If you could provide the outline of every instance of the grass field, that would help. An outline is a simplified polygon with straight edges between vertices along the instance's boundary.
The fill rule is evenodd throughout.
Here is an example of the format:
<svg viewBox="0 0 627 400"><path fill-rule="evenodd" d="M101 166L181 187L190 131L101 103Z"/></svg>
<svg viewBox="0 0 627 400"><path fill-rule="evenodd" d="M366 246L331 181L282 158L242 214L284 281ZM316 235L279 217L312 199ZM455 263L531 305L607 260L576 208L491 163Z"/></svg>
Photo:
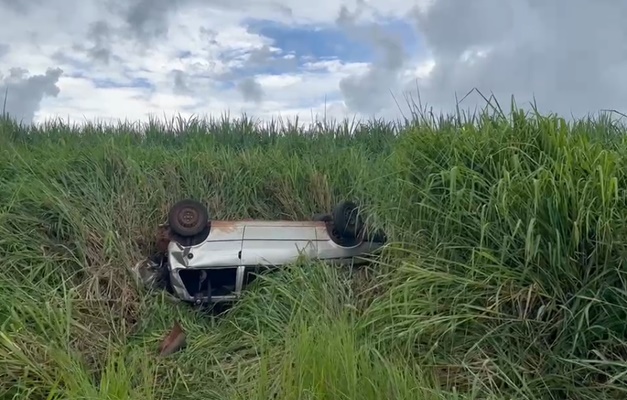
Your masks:
<svg viewBox="0 0 627 400"><path fill-rule="evenodd" d="M402 125L375 122L360 126L351 134L351 124L319 125L306 135L295 127L272 124L257 126L247 119L215 121L182 120L138 126L90 126L80 129L53 122L40 129L20 127L7 119L0 121L0 398L33 399L508 399L623 399L627 397L627 276L623 261L627 250L627 144L623 128L607 117L570 123L554 116L526 115L515 109L507 116L480 114L474 117L416 118ZM257 281L234 307L220 316L205 315L160 293L138 289L126 269L150 253L157 224L164 221L169 205L186 196L205 201L215 218L309 218L313 213L328 211L335 202L349 197L366 203L374 225L386 228L392 242L373 266L354 271L317 264L295 265ZM157 345L177 319L188 333L188 348L164 359L157 356Z"/></svg>

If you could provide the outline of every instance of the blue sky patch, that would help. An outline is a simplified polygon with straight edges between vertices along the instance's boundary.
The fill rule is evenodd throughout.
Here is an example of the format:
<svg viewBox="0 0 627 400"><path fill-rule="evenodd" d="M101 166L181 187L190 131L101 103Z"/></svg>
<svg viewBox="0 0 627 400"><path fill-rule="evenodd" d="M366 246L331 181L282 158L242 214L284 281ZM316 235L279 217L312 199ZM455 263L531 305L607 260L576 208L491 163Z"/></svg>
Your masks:
<svg viewBox="0 0 627 400"><path fill-rule="evenodd" d="M295 27L268 20L250 20L247 25L249 30L273 40L273 45L281 49L286 53L293 53L299 56L312 57L318 59L338 58L349 62L354 61L363 61L368 59L371 50L367 43L361 43L349 37L341 28L333 26L325 27L308 26L304 25Z"/></svg>
<svg viewBox="0 0 627 400"><path fill-rule="evenodd" d="M191 51L187 50L182 50L177 53L177 57L181 59L185 59L191 57L192 53Z"/></svg>
<svg viewBox="0 0 627 400"><path fill-rule="evenodd" d="M277 75L299 71L308 63L327 60L339 60L345 62L372 62L386 56L375 42L376 32L368 25L357 26L358 33L335 24L317 25L290 25L268 20L250 18L243 22L249 32L264 36L271 41L270 47L279 48L280 52L271 52L266 49L248 51L249 61L243 61L243 65L234 69L230 79L238 80L243 77L261 74L268 75ZM425 46L418 32L409 20L395 19L385 19L377 23L378 29L399 39L410 59L425 53ZM228 59L237 59L245 54L238 50L222 55ZM285 57L292 54L291 59ZM321 69L319 73L326 73Z"/></svg>
<svg viewBox="0 0 627 400"><path fill-rule="evenodd" d="M353 35L344 28L334 25L317 26L311 25L292 26L268 20L254 19L248 19L246 25L249 31L265 36L273 41L273 46L280 48L284 54L291 53L297 55L298 59L305 58L320 60L331 59L337 59L347 62L369 62L374 60L377 54L377 50L372 44L370 38L360 38ZM388 32L398 37L402 42L406 50L411 56L423 51L424 46L421 42L419 34L408 21L397 19L389 19L381 22L379 26L383 31ZM364 26L359 28L368 28Z"/></svg>
<svg viewBox="0 0 627 400"><path fill-rule="evenodd" d="M235 89L239 80L225 79L221 80L217 80L214 84L216 89L222 91Z"/></svg>
<svg viewBox="0 0 627 400"><path fill-rule="evenodd" d="M115 81L111 79L92 79L92 80L97 88L122 88L126 87L154 89L154 85L148 80L144 78L132 78L130 82L126 82L122 83Z"/></svg>

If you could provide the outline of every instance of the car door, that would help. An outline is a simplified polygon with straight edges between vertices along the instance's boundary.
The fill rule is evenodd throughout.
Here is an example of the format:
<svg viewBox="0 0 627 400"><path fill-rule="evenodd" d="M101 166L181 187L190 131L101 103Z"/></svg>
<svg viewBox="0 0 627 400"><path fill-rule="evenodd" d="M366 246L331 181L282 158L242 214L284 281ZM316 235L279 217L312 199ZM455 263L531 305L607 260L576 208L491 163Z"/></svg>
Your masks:
<svg viewBox="0 0 627 400"><path fill-rule="evenodd" d="M301 254L308 258L315 258L317 254L317 247L315 226L307 222L277 221L270 221L266 222L256 222L247 224L244 230L242 250L242 265L251 267L260 266L279 266L296 261Z"/></svg>

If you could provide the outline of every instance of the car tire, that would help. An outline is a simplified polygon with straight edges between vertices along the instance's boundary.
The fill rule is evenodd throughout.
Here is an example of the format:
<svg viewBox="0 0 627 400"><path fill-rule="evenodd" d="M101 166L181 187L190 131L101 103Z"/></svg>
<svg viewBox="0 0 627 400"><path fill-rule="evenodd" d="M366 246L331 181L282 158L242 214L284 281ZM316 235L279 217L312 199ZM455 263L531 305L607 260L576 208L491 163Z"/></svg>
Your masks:
<svg viewBox="0 0 627 400"><path fill-rule="evenodd" d="M206 229L209 222L209 217L207 208L200 202L190 199L186 199L175 203L171 208L168 217L168 223L170 228L173 233L183 238L189 238L200 234Z"/></svg>
<svg viewBox="0 0 627 400"><path fill-rule="evenodd" d="M343 201L335 207L332 214L334 226L342 236L346 236L352 238L358 238L362 232L364 227L364 223L359 212L359 207L353 201Z"/></svg>
<svg viewBox="0 0 627 400"><path fill-rule="evenodd" d="M331 222L333 219L332 215L328 214L321 213L317 213L313 215L312 219L313 221L322 222Z"/></svg>

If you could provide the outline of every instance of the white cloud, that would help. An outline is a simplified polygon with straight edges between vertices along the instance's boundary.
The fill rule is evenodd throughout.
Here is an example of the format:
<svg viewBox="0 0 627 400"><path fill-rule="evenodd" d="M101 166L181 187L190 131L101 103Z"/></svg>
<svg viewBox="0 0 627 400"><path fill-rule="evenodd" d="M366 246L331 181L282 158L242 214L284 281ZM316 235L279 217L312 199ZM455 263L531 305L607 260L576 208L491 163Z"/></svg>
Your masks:
<svg viewBox="0 0 627 400"><path fill-rule="evenodd" d="M97 2L93 0L61 0L54 5L44 2L34 7L25 6L22 14L0 16L0 24L4 23L0 40L6 39L11 46L7 55L0 60L0 72L13 67L25 68L32 74L41 74L51 67L61 67L63 74L56 84L59 89L58 96L44 97L35 109L35 122L58 116L79 122L88 119L145 119L150 115L195 114L218 114L228 111L235 113L243 112L264 117L302 113L301 118L308 120L312 112L324 112L325 105L340 113L348 111L340 99L339 80L367 68L368 63L351 63L338 60L312 60L300 68L281 74L258 73L240 81L229 81L235 70L251 63L252 54L266 51L264 58L281 49L272 47L269 39L248 31L242 22L249 17L279 21L290 24L311 23L333 24L338 15L339 5L333 0L324 0L312 3L296 0L278 3L270 1L249 1L240 9L226 6L216 1L207 3L193 0L178 1L172 5L161 2L148 14L140 16L142 0L133 0L127 7L121 2ZM413 5L393 0L369 8L358 2L351 6L365 8L359 18L371 20L377 17L374 12L389 16L403 16ZM124 23L131 20L141 22L144 32L168 32L163 36L144 42L131 36ZM133 87L140 80L149 83L150 87ZM147 25L153 23L166 22L166 27ZM136 14L124 16L125 10L131 10Z"/></svg>
<svg viewBox="0 0 627 400"><path fill-rule="evenodd" d="M356 112L394 117L399 113L391 93L400 98L403 90L420 89L423 100L449 111L456 96L476 87L508 99L512 93L525 102L533 97L553 108L568 112L570 106L580 112L605 107L626 108L627 81L623 73L627 58L615 50L627 37L627 30L618 15L624 15L624 4L605 2L596 9L582 0L557 0L554 8L524 1L478 0L471 8L465 0L366 0L306 2L302 0L243 0L236 6L224 0L80 0L60 0L53 2L24 3L0 14L0 73L7 77L13 67L29 71L11 84L0 79L0 89L6 84L20 89L20 98L8 97L26 118L33 115L36 121L56 116L81 122L84 118L145 119L150 115L246 113L263 118L300 114L305 121L317 112L323 114L326 100L327 114L342 116ZM306 63L291 54L285 55L270 39L247 29L244 22L249 19L279 21L287 27L307 23L324 27L337 26L371 46L377 56L373 61L349 59L347 54L334 59L308 58ZM417 27L421 41L410 53L394 34L375 26L378 22L403 19ZM581 24L602 30L604 35L582 35ZM61 68L62 76L45 72L52 68ZM555 25L555 12L563 16ZM594 56L584 57L586 51L592 51Z"/></svg>
<svg viewBox="0 0 627 400"><path fill-rule="evenodd" d="M97 88L92 80L84 78L60 77L58 84L61 90L58 97L44 99L37 120L44 120L50 118L61 118L79 122L93 119L108 120L126 119L133 120L147 120L148 116L175 115L182 109L194 105L195 101L191 97L172 94L151 93L147 90L129 87L125 88ZM181 112L181 114L191 115L191 113Z"/></svg>

